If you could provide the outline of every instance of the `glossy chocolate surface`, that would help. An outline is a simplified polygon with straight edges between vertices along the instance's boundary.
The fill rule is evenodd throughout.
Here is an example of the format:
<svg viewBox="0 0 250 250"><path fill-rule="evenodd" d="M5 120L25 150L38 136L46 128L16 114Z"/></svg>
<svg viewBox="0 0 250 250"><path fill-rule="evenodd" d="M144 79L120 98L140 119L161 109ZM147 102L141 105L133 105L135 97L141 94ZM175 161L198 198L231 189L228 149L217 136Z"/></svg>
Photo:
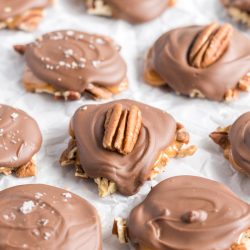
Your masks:
<svg viewBox="0 0 250 250"><path fill-rule="evenodd" d="M161 250L201 250L228 250L233 243L237 242L240 234L250 226L250 206L246 203L242 201L225 186L217 182L199 177L189 176L173 177L163 181L154 187L143 202L133 209L128 220L128 227L129 239L136 244L150 249Z"/></svg>
<svg viewBox="0 0 250 250"><path fill-rule="evenodd" d="M93 250L102 250L101 228L99 218L94 207L85 200L74 194L63 189L41 184L33 184L31 185L23 185L9 188L0 192L0 249L9 250L18 250L23 249L36 250L40 249L75 250L80 250L84 249Z"/></svg>
<svg viewBox="0 0 250 250"><path fill-rule="evenodd" d="M191 66L188 61L188 54L195 38L202 30L205 26L187 26L189 27L178 28L170 31L162 35L155 43L152 48L151 58L149 58L151 66L170 87L177 92L186 95L190 95L193 90L199 90L206 98L219 101L223 100L226 91L230 89L235 88L241 78L249 72L250 58L250 41L247 36L235 30L234 31L228 48L221 58L212 65L206 68L196 68Z"/></svg>
<svg viewBox="0 0 250 250"><path fill-rule="evenodd" d="M176 133L176 122L168 113L141 103L130 100L120 100L114 102L98 105L87 105L78 109L72 119L71 124L76 140L81 166L84 172L91 178L103 177L116 183L119 192L125 195L132 195L139 191L140 187L149 177L153 166L161 151L167 148L174 141ZM121 103L124 108L128 108L132 105L136 105L140 110L142 114L142 127L136 144L132 152L124 156L116 152L109 151L103 147L104 125L105 117L108 109L113 107L115 103Z"/></svg>
<svg viewBox="0 0 250 250"><path fill-rule="evenodd" d="M41 146L42 140L42 136L40 130L36 121L23 111L6 105L0 104L0 167L13 168L19 167L29 162L32 158L39 150Z"/></svg>
<svg viewBox="0 0 250 250"><path fill-rule="evenodd" d="M250 175L250 112L247 112L239 117L234 123L231 128L229 132L229 139L231 146L231 152L233 159L235 162L239 167L241 169L249 175Z"/></svg>
<svg viewBox="0 0 250 250"><path fill-rule="evenodd" d="M82 93L91 83L106 87L118 86L126 77L126 65L119 53L119 47L110 38L98 35L94 35L78 31L70 30L64 30L45 34L34 42L26 46L25 52L25 56L28 66L37 78L51 85L58 90L70 90Z"/></svg>

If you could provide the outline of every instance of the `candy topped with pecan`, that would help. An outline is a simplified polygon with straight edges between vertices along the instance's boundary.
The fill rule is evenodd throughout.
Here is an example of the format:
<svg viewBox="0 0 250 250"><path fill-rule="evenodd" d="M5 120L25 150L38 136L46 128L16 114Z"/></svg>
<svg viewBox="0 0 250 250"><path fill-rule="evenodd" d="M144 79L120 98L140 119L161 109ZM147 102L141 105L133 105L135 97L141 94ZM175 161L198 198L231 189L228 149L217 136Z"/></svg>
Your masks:
<svg viewBox="0 0 250 250"><path fill-rule="evenodd" d="M36 171L35 156L41 147L42 139L41 133L38 125L35 120L22 110L16 109L6 105L1 104L0 107L0 173L7 175L10 175L11 173L15 173L17 177L25 177L32 176L36 175Z"/></svg>
<svg viewBox="0 0 250 250"><path fill-rule="evenodd" d="M87 105L82 107L77 110L72 119L70 125L70 131L71 139L67 148L62 155L60 161L62 166L74 165L76 168L76 176L84 178L93 178L98 185L99 195L103 197L118 191L122 194L127 196L132 195L139 191L144 182L153 178L163 171L170 158L177 157L183 157L191 155L196 151L196 146L183 147L189 143L189 135L183 126L175 121L172 116L163 111L144 104L130 100L120 100L114 102L98 105Z"/></svg>
<svg viewBox="0 0 250 250"><path fill-rule="evenodd" d="M95 35L78 31L70 30L65 30L48 33L39 38L35 42L25 45L16 45L15 50L24 56L27 63L23 77L23 83L27 91L41 93L46 93L54 95L55 99L74 100L80 99L83 93L88 93L93 99L104 98L109 98L114 94L118 93L126 89L128 84L126 76L127 70L126 64L119 52L120 48L111 38L99 35Z"/></svg>
<svg viewBox="0 0 250 250"><path fill-rule="evenodd" d="M54 0L0 0L0 30L5 28L10 29L17 29L27 31L32 31L36 29L43 16L44 9L52 4Z"/></svg>
<svg viewBox="0 0 250 250"><path fill-rule="evenodd" d="M163 34L150 49L148 53L145 65L144 77L146 82L152 85L157 86L167 85L176 92L187 96L205 98L218 101L230 101L236 98L240 91L249 91L250 87L250 39L243 34L233 29L231 25L227 24L222 25L215 23L205 26L192 26L175 29Z"/></svg>
<svg viewBox="0 0 250 250"><path fill-rule="evenodd" d="M128 0L124 1L118 0L84 0L87 8L87 12L90 14L102 16L111 17L122 19L124 19L132 23L141 23L149 21L159 16L168 8L175 4L175 0Z"/></svg>
<svg viewBox="0 0 250 250"><path fill-rule="evenodd" d="M250 135L250 111L240 116L232 125L225 127L221 127L216 130L210 134L211 139L223 149L225 158L229 160L229 161L236 170L250 177L250 139L249 141Z"/></svg>
<svg viewBox="0 0 250 250"><path fill-rule="evenodd" d="M248 0L220 0L226 9L229 15L237 22L250 26L250 1Z"/></svg>

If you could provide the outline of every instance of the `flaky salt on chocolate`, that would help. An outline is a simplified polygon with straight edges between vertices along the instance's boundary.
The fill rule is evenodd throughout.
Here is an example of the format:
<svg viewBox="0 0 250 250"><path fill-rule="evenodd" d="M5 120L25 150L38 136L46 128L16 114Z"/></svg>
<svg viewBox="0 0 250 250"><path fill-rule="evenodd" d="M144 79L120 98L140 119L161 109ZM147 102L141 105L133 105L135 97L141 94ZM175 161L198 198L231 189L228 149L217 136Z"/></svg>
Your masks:
<svg viewBox="0 0 250 250"><path fill-rule="evenodd" d="M191 26L174 29L162 35L149 50L145 63L144 78L147 83L154 86L168 86L177 93L192 97L206 98L210 100L221 101L230 101L238 97L238 94L243 91L249 91L250 87L250 75L249 71L250 59L250 41L248 37L234 29L228 24L222 25L215 23L205 26Z"/></svg>
<svg viewBox="0 0 250 250"><path fill-rule="evenodd" d="M124 195L128 196L137 193L145 181L152 179L157 175L163 171L170 158L179 157L185 157L194 154L196 150L195 146L183 147L189 143L189 135L181 124L175 122L172 116L163 111L135 101L129 100L121 100L100 105L87 105L82 107L77 110L72 119L70 125L70 133L71 139L66 150L62 154L60 161L61 166L75 166L76 170L75 175L84 178L89 178L94 179L98 186L100 196L103 197L111 194L117 191Z"/></svg>
<svg viewBox="0 0 250 250"><path fill-rule="evenodd" d="M23 177L34 176L36 173L35 154L39 151L42 142L42 138L40 130L35 120L22 110L16 109L6 105L0 104L0 173L7 175L10 175L11 173L15 173L17 177Z"/></svg>
<svg viewBox="0 0 250 250"><path fill-rule="evenodd" d="M225 127L221 127L216 130L210 134L211 139L223 149L225 158L229 160L229 161L236 170L250 177L250 139L249 141L250 135L250 111L240 116L232 125Z"/></svg>
<svg viewBox="0 0 250 250"><path fill-rule="evenodd" d="M237 22L241 23L250 27L250 1L248 0L220 0L220 1L226 9L229 15Z"/></svg>
<svg viewBox="0 0 250 250"><path fill-rule="evenodd" d="M120 19L124 19L132 23L140 23L147 22L158 17L168 8L175 5L176 0L128 0L124 1L118 0L84 0L87 10L89 14L116 18Z"/></svg>
<svg viewBox="0 0 250 250"><path fill-rule="evenodd" d="M80 99L82 94L88 94L95 99L106 99L126 89L128 84L126 75L127 71L126 64L119 52L120 48L111 38L99 35L95 35L73 30L65 30L48 33L39 38L35 42L25 45L16 45L14 50L24 55L27 65L23 77L23 84L27 91L39 93L47 93L52 95L57 99L72 100L76 100Z"/></svg>
<svg viewBox="0 0 250 250"><path fill-rule="evenodd" d="M47 185L35 184L30 185L22 185L6 189L0 192L0 230L1 234L0 243L0 248L5 250L12 249L42 249L65 250L75 250L79 249L98 250L102 250L102 245L101 226L99 217L95 208L84 199L72 193L62 189Z"/></svg>
<svg viewBox="0 0 250 250"><path fill-rule="evenodd" d="M117 235L121 243L130 242L139 250L178 250L176 249L205 250L217 249L222 250L248 250L250 242L250 205L241 200L229 189L225 186L217 182L200 177L190 176L179 176L170 178L161 182L152 189L143 202L134 208L131 212L127 220L121 218L117 218L114 223L113 234Z"/></svg>
<svg viewBox="0 0 250 250"><path fill-rule="evenodd" d="M27 31L31 31L35 30L42 19L44 14L44 9L53 4L54 0L0 0L0 29L11 29L11 30L15 29Z"/></svg>

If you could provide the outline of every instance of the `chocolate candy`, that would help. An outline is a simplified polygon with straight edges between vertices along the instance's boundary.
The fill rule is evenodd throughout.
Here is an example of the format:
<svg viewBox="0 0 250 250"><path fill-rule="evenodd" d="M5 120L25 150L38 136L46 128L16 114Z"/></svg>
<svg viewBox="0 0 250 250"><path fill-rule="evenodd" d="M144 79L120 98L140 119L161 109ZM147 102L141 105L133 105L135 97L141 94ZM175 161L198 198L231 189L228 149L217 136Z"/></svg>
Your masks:
<svg viewBox="0 0 250 250"><path fill-rule="evenodd" d="M124 195L132 195L136 193L145 181L153 178L162 171L170 158L179 156L183 157L191 155L195 152L196 148L192 146L186 148L182 148L184 144L188 144L189 140L189 135L181 125L176 123L172 116L163 111L135 101L129 100L120 100L114 102L98 105L86 105L78 109L71 120L70 131L71 139L67 149L62 155L60 161L62 166L75 165L76 169L76 175L85 178L93 178L98 185L100 196L105 196L118 191Z"/></svg>
<svg viewBox="0 0 250 250"><path fill-rule="evenodd" d="M35 175L35 161L34 157L41 147L42 139L41 133L38 125L35 120L22 110L16 109L6 105L0 104L0 173L7 174L5 175L11 174L14 170L18 177L22 177L31 176Z"/></svg>
<svg viewBox="0 0 250 250"><path fill-rule="evenodd" d="M145 68L145 79L149 84L158 86L161 85L167 85L176 92L185 95L192 97L201 97L213 100L220 101L224 100L229 101L235 98L239 91L248 91L250 86L249 68L250 60L250 43L248 37L241 33L235 30L229 25L212 24L207 26L189 26L172 30L162 35L149 50Z"/></svg>
<svg viewBox="0 0 250 250"><path fill-rule="evenodd" d="M249 157L250 149L250 143L249 139L250 131L250 112L247 112L239 117L232 125L224 128L218 128L215 132L211 133L210 137L214 140L214 142L221 146L224 150L224 156L228 159L235 169L249 176L250 176L250 155Z"/></svg>
<svg viewBox="0 0 250 250"><path fill-rule="evenodd" d="M171 250L180 249L205 250L218 249L222 250L233 249L240 249L245 246L243 242L249 243L249 232L247 231L250 225L250 206L241 200L225 186L217 182L199 177L189 176L177 176L163 181L153 188L142 203L133 209L127 222L127 227L129 240L141 250Z"/></svg>
<svg viewBox="0 0 250 250"><path fill-rule="evenodd" d="M33 31L37 26L43 17L43 10L47 7L52 4L53 0L11 0L6 1L2 0L0 2L0 29L6 28L11 29L20 29L26 31Z"/></svg>
<svg viewBox="0 0 250 250"><path fill-rule="evenodd" d="M79 99L84 92L88 92L94 98L109 98L112 94L117 93L127 88L126 71L126 65L119 53L119 47L110 38L98 35L94 35L78 31L68 30L57 31L43 35L34 42L24 46L15 46L16 50L24 55L27 65L24 75L23 80L25 88L29 91L38 92L52 93L55 97L67 100L74 100Z"/></svg>
<svg viewBox="0 0 250 250"><path fill-rule="evenodd" d="M62 189L47 185L36 184L30 185L22 185L6 189L0 192L0 249L10 250L19 249L45 249L76 250L80 249L101 250L102 248L101 226L97 212L94 207L85 200L78 196L72 193Z"/></svg>
<svg viewBox="0 0 250 250"><path fill-rule="evenodd" d="M162 14L167 8L175 4L175 0L128 0L124 1L116 0L104 0L100 1L94 0L86 0L86 4L88 13L96 15L107 16L111 16L115 18L124 19L132 23L141 23L149 21L156 18Z"/></svg>

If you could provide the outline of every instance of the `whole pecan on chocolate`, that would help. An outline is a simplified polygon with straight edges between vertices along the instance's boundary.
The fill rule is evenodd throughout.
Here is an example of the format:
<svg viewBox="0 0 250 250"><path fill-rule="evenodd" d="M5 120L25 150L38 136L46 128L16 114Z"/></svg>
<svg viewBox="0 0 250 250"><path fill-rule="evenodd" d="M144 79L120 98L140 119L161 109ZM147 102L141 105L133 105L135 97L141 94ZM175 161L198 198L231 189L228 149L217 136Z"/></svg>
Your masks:
<svg viewBox="0 0 250 250"><path fill-rule="evenodd" d="M118 151L120 153L124 155L131 153L137 141L140 131L142 124L142 117L141 112L137 106L133 105L128 109L123 109L123 105L118 103L111 108L107 111L106 116L104 127L105 131L103 141L103 147L110 150L114 151Z"/></svg>
<svg viewBox="0 0 250 250"><path fill-rule="evenodd" d="M227 49L229 45L233 30L232 26L228 24L220 25L216 23L212 23L204 28L197 36L194 40L188 55L188 59L191 66L198 68L205 68L211 65L221 58Z"/></svg>

